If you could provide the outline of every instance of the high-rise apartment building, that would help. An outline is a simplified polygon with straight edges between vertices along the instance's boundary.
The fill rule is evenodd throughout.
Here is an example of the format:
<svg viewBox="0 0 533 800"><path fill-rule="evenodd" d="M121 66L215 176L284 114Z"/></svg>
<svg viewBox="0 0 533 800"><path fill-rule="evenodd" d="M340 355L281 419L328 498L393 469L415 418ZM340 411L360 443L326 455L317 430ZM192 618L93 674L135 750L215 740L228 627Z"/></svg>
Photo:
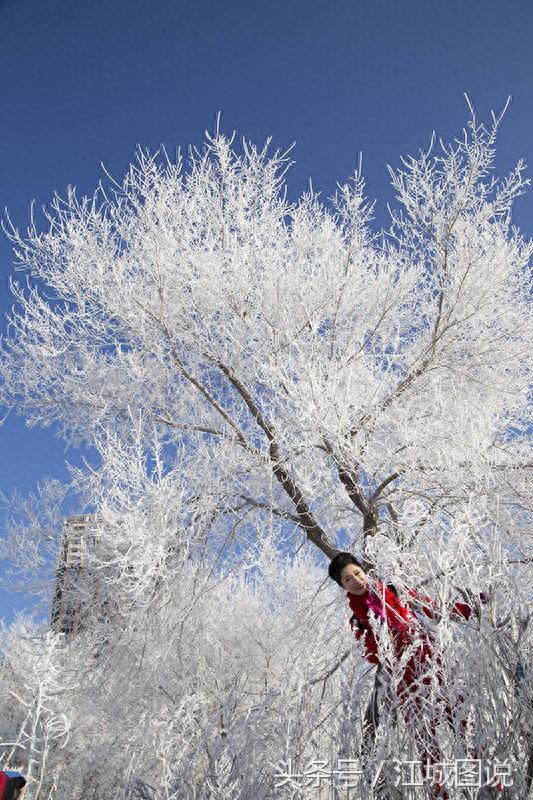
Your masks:
<svg viewBox="0 0 533 800"><path fill-rule="evenodd" d="M98 590L98 581L94 576L87 561L87 554L96 546L97 540L96 529L97 517L93 515L76 515L65 518L63 526L60 549L56 571L56 580L51 612L51 625L60 632L75 633L82 627L89 611L95 611L101 602Z"/></svg>

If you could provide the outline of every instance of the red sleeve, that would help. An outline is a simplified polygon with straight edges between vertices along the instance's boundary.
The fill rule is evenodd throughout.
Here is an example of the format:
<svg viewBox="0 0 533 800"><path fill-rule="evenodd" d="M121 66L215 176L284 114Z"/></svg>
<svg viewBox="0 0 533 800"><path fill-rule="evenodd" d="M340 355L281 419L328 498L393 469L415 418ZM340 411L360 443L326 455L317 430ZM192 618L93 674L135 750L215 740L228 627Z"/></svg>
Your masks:
<svg viewBox="0 0 533 800"><path fill-rule="evenodd" d="M353 631L355 638L357 641L360 639L363 632L356 623L356 622L353 616L348 620L348 621L352 631Z"/></svg>
<svg viewBox="0 0 533 800"><path fill-rule="evenodd" d="M453 615L462 617L463 619L468 620L471 616L473 608L467 603L458 602L454 604L451 612Z"/></svg>
<svg viewBox="0 0 533 800"><path fill-rule="evenodd" d="M430 619L440 618L440 614L437 609L434 601L430 598L426 596L420 596L415 590L407 589L408 594L416 601L419 606ZM451 607L450 614L452 617L459 618L466 620L470 619L473 609L469 604L462 602L457 602ZM484 597L479 596L484 602Z"/></svg>
<svg viewBox="0 0 533 800"><path fill-rule="evenodd" d="M422 596L413 589L407 589L407 593L414 599L418 607L423 611L425 615L431 619L435 619L436 615L438 616L438 612L435 606L435 602L427 596Z"/></svg>
<svg viewBox="0 0 533 800"><path fill-rule="evenodd" d="M373 664L380 664L377 654L377 649L374 637L370 631L361 629L357 624L356 620L353 617L349 619L349 623L352 629L356 641L359 641L363 636L364 640L365 651L364 656L366 660Z"/></svg>

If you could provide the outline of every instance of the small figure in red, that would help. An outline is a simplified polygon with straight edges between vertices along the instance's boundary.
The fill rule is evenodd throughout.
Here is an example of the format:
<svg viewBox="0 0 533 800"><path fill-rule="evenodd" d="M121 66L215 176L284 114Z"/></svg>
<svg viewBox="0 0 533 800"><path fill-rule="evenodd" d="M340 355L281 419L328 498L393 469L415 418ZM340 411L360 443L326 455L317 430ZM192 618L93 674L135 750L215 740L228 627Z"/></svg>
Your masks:
<svg viewBox="0 0 533 800"><path fill-rule="evenodd" d="M421 711L423 700L420 690L431 683L432 640L410 606L399 599L394 587L370 579L358 560L351 553L341 552L332 559L329 568L329 576L346 590L352 615L350 624L357 640L363 638L365 649L365 657L371 664L381 664L376 636L376 621L386 625L391 637L395 659L399 661L408 647L414 647L413 653L407 662L397 684L396 691L406 722L410 723ZM420 597L414 590L406 590L409 596L426 616L433 619L440 617L429 597ZM435 763L441 759L438 747L434 741L422 744L422 763ZM472 613L472 607L465 603L456 603L451 612L453 617L460 621L468 620ZM452 712L448 703L441 697L447 722L453 727ZM440 684L442 679L442 672L437 661L436 677ZM448 795L436 785L437 795L444 798ZM466 723L463 719L459 724L463 734Z"/></svg>

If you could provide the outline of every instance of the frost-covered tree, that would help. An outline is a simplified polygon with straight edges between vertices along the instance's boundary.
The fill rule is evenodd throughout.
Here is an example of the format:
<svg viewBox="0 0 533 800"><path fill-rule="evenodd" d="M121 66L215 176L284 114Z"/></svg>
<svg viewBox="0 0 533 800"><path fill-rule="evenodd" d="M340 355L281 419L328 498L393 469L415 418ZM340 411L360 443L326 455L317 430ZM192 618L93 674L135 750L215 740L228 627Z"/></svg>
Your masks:
<svg viewBox="0 0 533 800"><path fill-rule="evenodd" d="M120 536L130 541L130 553L123 563L135 567L124 572L119 568L110 576L105 527L101 529L101 549L92 562L115 587L115 606L104 621L95 606L94 620L74 636L18 627L9 632L2 643L5 656L0 686L3 747L19 742L18 749L5 750L4 766L29 769L24 745L32 731L32 764L28 793L31 800L69 796L73 800L95 800L113 787L114 798L271 798L276 772L288 758L316 758L325 744L330 750L341 693L332 691L345 642L338 636L339 622L330 598L316 597L321 573L308 552L289 564L269 542L246 553L247 569L227 569L222 576L187 557L177 558L165 569L164 531L153 521L148 533L140 513L122 516ZM65 736L55 747L45 746L46 721L62 716ZM52 642L54 647L53 671L42 653ZM140 563L156 565L151 575ZM355 726L352 737L360 736L360 724ZM355 674L362 673L355 661Z"/></svg>
<svg viewBox="0 0 533 800"><path fill-rule="evenodd" d="M217 570L211 560L185 551L173 552L176 531L163 514L177 500L171 493L171 479L145 480L145 506L135 501L129 511L125 508L141 485L125 487L120 521L102 502L99 545L91 557L91 568L113 593L114 603L104 619L97 604L88 605L85 624L74 637L41 629L14 629L4 638L0 714L6 766L26 767L24 751L7 748L7 743L26 742L32 731L33 777L28 789L29 798L95 800L112 787L115 797L130 800L169 798L176 800L269 800L273 797L323 800L327 780L320 789L313 776L319 770L364 767L351 798L394 797L394 761L419 759L419 733L428 722L439 727L439 744L446 761L478 753L484 764L498 761L512 765L515 796L525 791L525 738L530 681L525 675L515 681L516 663L527 651L527 629L518 630L516 612L506 621L499 612L506 602L501 586L488 614L483 611L471 624L453 624L446 613L434 628L435 650L444 668L444 683L430 689L430 704L415 722L406 726L393 692L380 699L380 723L372 742L365 718L374 672L361 657L361 646L351 642L343 614L344 597L330 586L320 590L324 574L307 549L287 559L287 542L274 538L267 529L258 532L261 545L250 546L240 559ZM443 694L453 707L453 729L443 718L443 706L437 698ZM382 659L387 663L390 643L382 638ZM403 672L391 662L391 683ZM44 741L49 727L63 738ZM524 592L524 587L509 584L508 594ZM304 778L285 779L290 767ZM459 733L462 721L467 720L466 732ZM385 787L376 780L381 773Z"/></svg>
<svg viewBox="0 0 533 800"><path fill-rule="evenodd" d="M271 798L273 769L278 761L364 756L362 796L394 789L371 786L372 769L392 757L417 759L420 732L435 727L444 757L461 759L472 753L514 762L518 791L525 791L531 747L531 684L526 671L531 623L528 611L528 396L531 330L529 271L532 246L511 223L513 201L527 186L522 162L502 181L492 177L497 120L487 129L473 118L461 139L405 160L391 175L398 201L388 230L376 233L359 172L326 204L313 191L290 203L283 183L289 157L215 134L184 163L141 151L125 178L79 201L73 189L47 209L48 230L6 228L27 281L11 281L16 302L0 359L0 397L32 424L55 425L68 442L90 444L100 456L99 466L73 472L73 486L99 518L98 543L86 553L107 604L66 646L82 680L71 692L70 753L61 757L70 797L97 797L110 773L117 776L117 798ZM343 595L324 585L325 559L341 548L352 548L400 590L424 584L443 615L434 623L435 663L429 706L415 725L406 724L393 694L380 701L380 721L371 738L363 721L372 677L344 627ZM449 606L460 594L477 608L469 623L458 625L450 619ZM455 709L452 728L444 718L439 694ZM18 537L40 554L39 533ZM286 797L315 797L290 783ZM389 645L384 634L382 659L387 662ZM482 590L489 600L482 608L476 601ZM390 665L392 686L400 666Z"/></svg>
<svg viewBox="0 0 533 800"><path fill-rule="evenodd" d="M532 247L511 224L512 201L525 187L522 163L502 182L491 177L497 122L489 132L473 119L462 140L436 154L424 153L391 173L399 204L388 231L378 236L370 227L371 211L359 173L326 206L312 191L290 204L283 189L288 156L244 144L240 155L222 134L210 139L202 152L192 151L187 165L143 153L110 198L103 189L79 202L73 189L51 204L46 233L32 225L25 236L7 228L27 281L12 284L16 302L1 357L2 399L34 424L57 423L68 440L90 442L103 429L126 434L139 414L156 429L171 465L180 464L188 493L216 494L221 512L247 514L249 521L269 512L292 523L329 554L338 530L361 523L365 534L380 532L404 548L435 522L462 516L472 498L515 542L528 459L526 437L529 336L528 267Z"/></svg>
<svg viewBox="0 0 533 800"><path fill-rule="evenodd" d="M61 767L61 758L56 751L62 750L69 737L70 726L66 680L69 673L69 667L64 662L64 647L62 641L50 630L40 630L33 625L19 620L2 634L1 648L2 656L1 676L2 694L2 769L16 766L22 769L31 787L31 796L37 800L50 796L50 785L55 788Z"/></svg>

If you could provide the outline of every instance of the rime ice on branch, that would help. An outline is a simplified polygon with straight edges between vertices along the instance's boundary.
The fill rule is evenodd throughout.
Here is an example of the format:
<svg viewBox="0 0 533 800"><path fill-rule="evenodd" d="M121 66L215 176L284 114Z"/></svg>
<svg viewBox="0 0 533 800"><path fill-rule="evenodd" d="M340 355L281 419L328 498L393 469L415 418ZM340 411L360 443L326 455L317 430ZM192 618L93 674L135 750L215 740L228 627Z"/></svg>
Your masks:
<svg viewBox="0 0 533 800"><path fill-rule="evenodd" d="M269 513L292 524L328 554L335 549L335 530L358 523L369 536L379 531L397 543L405 543L435 516L454 514L472 494L490 504L496 487L508 481L519 499L526 467L527 361L529 347L528 266L532 248L511 225L512 202L526 186L522 163L502 182L491 177L498 119L488 131L472 117L464 138L434 154L432 148L391 173L399 204L388 231L378 238L371 229L371 207L365 200L363 178L358 174L326 205L311 191L291 205L283 189L289 156L245 144L238 154L224 135L209 138L203 151L191 151L187 164L141 151L122 184L79 201L72 188L47 211L49 230L40 233L32 223L25 237L7 227L27 283L12 282L16 303L1 359L2 399L34 424L58 423L69 441L91 441L98 431L126 432L140 415L164 443L209 455L202 461L204 485L223 473L225 502L254 517ZM414 530L407 530L401 509L415 496L425 505Z"/></svg>
<svg viewBox="0 0 533 800"><path fill-rule="evenodd" d="M176 797L184 785L190 798L271 798L272 783L266 765L293 758L349 757L358 751L369 679L346 651L350 639L312 558L337 551L352 547L399 587L425 585L442 612L434 630L435 656L441 664L438 689L466 723L465 745L499 759L512 752L521 764L515 786L525 787L531 735L526 715L532 689L523 672L530 633L526 539L531 461L528 437L531 323L528 280L532 246L512 224L513 201L527 186L522 162L502 181L492 177L498 117L488 129L472 117L461 139L405 159L391 175L398 202L387 230L376 234L359 172L326 203L312 190L291 204L284 183L290 156L216 135L183 161L141 151L122 183L99 188L93 198L78 200L73 189L50 205L46 232L32 222L25 236L6 220L24 281L12 280L15 303L0 359L0 399L35 425L55 425L69 443L89 443L100 455L100 467L73 471L73 482L101 523L92 567L112 592L115 614L85 625L76 642L63 642L71 674L52 684L69 686L69 710L47 696L48 719L72 737L68 758L60 758L52 734L42 748L31 693L41 679L36 666L21 695L17 737L35 722L33 753L43 752L40 774L61 764L70 797L84 798L84 782L101 762L101 787L113 773L124 798ZM410 730L397 725L391 704L368 758L374 766L390 755L417 758ZM446 609L457 593L473 604L483 590L490 601L461 626L450 626ZM442 724L440 748L448 757L469 754Z"/></svg>

